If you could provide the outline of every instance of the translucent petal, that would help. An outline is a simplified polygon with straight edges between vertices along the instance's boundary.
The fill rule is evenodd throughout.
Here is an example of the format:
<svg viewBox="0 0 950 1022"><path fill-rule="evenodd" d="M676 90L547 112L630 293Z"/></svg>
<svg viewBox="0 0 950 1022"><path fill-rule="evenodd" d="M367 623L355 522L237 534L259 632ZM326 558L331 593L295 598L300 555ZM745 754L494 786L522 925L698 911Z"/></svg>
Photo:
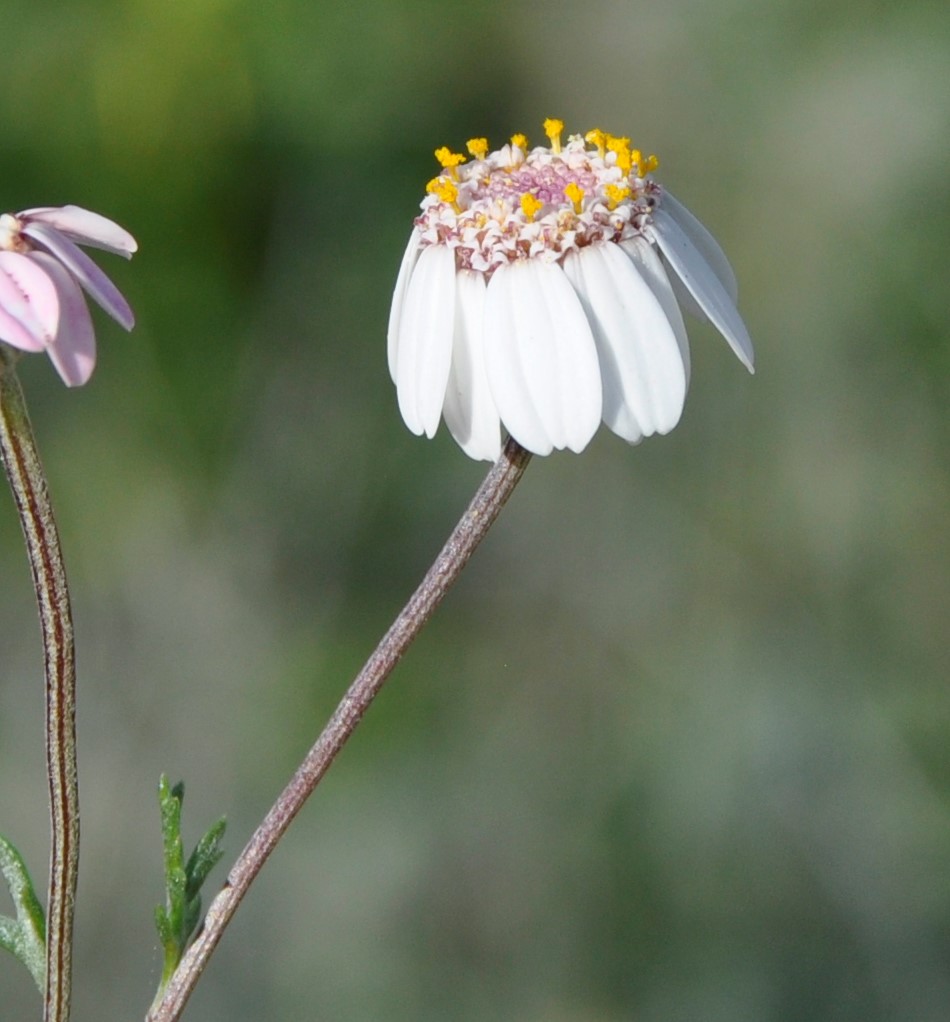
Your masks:
<svg viewBox="0 0 950 1022"><path fill-rule="evenodd" d="M709 318L673 269L668 260L663 257L661 252L661 259L669 280L675 297L681 309L698 321L704 323L710 323Z"/></svg>
<svg viewBox="0 0 950 1022"><path fill-rule="evenodd" d="M407 426L417 435L424 433L430 438L435 434L442 411L451 361L455 297L455 258L453 250L443 245L431 245L423 249L411 274L399 321L395 380L400 411Z"/></svg>
<svg viewBox="0 0 950 1022"><path fill-rule="evenodd" d="M661 208L653 212L653 233L666 260L702 308L707 317L726 339L737 356L750 371L754 373L754 356L751 338L736 308L724 287L696 247L675 220Z"/></svg>
<svg viewBox="0 0 950 1022"><path fill-rule="evenodd" d="M125 298L97 264L71 240L55 228L42 224L29 223L21 232L29 237L57 259L73 275L94 301L126 330L131 330L134 325L134 315Z"/></svg>
<svg viewBox="0 0 950 1022"><path fill-rule="evenodd" d="M454 439L468 456L480 460L496 461L501 449L499 416L490 391L484 363L484 308L486 289L484 275L464 269L456 274L455 325L451 366L443 410L443 417Z"/></svg>
<svg viewBox="0 0 950 1022"><path fill-rule="evenodd" d="M686 394L686 373L677 338L662 306L629 257L614 243L601 243L568 253L564 263L564 271L574 287L587 315L597 348L603 386L603 420L610 429L632 443L657 432L666 433L679 421Z"/></svg>
<svg viewBox="0 0 950 1022"><path fill-rule="evenodd" d="M26 255L3 250L0 254L0 339L21 350L34 352L43 351L52 343L59 325L60 301L54 283L43 269Z"/></svg>
<svg viewBox="0 0 950 1022"><path fill-rule="evenodd" d="M75 279L56 259L44 253L33 253L29 257L45 271L53 283L59 298L60 307L59 328L47 352L61 378L69 387L80 386L86 383L95 368L96 360L96 344L93 326L85 299Z"/></svg>
<svg viewBox="0 0 950 1022"><path fill-rule="evenodd" d="M676 336L684 366L687 388L690 380L690 353L687 333L678 299L660 257L652 245L643 236L638 236L620 243L620 247L634 263L640 275L650 287L663 309L667 319Z"/></svg>
<svg viewBox="0 0 950 1022"><path fill-rule="evenodd" d="M723 285L733 304L737 303L738 286L735 274L723 250L710 232L687 208L668 192L664 190L662 200L662 207L678 224L693 243Z"/></svg>
<svg viewBox="0 0 950 1022"><path fill-rule="evenodd" d="M411 234L402 259L394 290L390 313L387 336L387 349L388 365L391 378L395 383L398 342L398 330L404 302L412 272L421 250L419 246L421 234L415 227Z"/></svg>
<svg viewBox="0 0 950 1022"><path fill-rule="evenodd" d="M600 423L602 408L602 391L596 347L581 303L560 266L532 259L503 265L497 269L488 284L485 309L485 360L490 387L503 424L520 444L538 455L566 447L578 452L587 445Z"/></svg>
<svg viewBox="0 0 950 1022"><path fill-rule="evenodd" d="M111 252L129 258L137 251L137 243L130 233L111 220L96 213L74 205L67 205L62 207L44 207L29 209L17 214L19 218L51 226L76 242Z"/></svg>

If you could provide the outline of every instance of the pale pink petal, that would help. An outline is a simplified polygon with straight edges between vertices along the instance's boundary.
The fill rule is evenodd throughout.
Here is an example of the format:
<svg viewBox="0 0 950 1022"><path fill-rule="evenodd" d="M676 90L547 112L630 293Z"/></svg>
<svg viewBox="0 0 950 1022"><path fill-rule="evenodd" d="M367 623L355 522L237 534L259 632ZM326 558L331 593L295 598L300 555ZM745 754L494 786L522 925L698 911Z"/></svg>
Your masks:
<svg viewBox="0 0 950 1022"><path fill-rule="evenodd" d="M33 253L28 258L34 261L48 275L58 296L60 309L59 328L47 352L55 368L67 386L73 387L85 384L93 372L96 362L96 345L93 325L85 299L73 276L54 258L44 253Z"/></svg>
<svg viewBox="0 0 950 1022"><path fill-rule="evenodd" d="M56 228L42 224L29 223L21 231L62 263L96 302L126 330L131 330L134 325L134 315L126 300L111 281L87 254Z"/></svg>
<svg viewBox="0 0 950 1022"><path fill-rule="evenodd" d="M60 301L54 283L44 269L25 255L4 250L0 255L0 339L22 350L35 352L44 350L52 343L58 329L60 316Z"/></svg>
<svg viewBox="0 0 950 1022"><path fill-rule="evenodd" d="M60 207L43 207L26 210L16 214L21 219L45 224L58 230L75 242L105 250L129 258L137 251L138 246L132 235L113 221L99 214L74 205Z"/></svg>

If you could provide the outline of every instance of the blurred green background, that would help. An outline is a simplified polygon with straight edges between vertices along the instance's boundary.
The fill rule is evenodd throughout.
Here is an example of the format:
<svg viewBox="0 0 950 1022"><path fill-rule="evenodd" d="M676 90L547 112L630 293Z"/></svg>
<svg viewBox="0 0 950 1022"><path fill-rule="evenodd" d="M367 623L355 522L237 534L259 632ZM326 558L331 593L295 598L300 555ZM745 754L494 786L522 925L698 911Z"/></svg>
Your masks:
<svg viewBox="0 0 950 1022"><path fill-rule="evenodd" d="M243 844L446 536L486 470L459 453L444 429L429 443L403 428L385 365L385 329L392 283L437 147L485 134L495 143L559 115L573 132L601 126L661 156L660 178L717 234L739 273L741 308L757 345L758 375L750 379L711 328L692 324L694 379L681 426L634 449L602 431L584 454L536 459L500 521L251 891L186 1012L186 1019L806 1022L946 1019L950 1010L950 567L948 419L948 13L944 4L806 0L541 3L85 0L67 5L5 0L0 207L79 203L116 218L140 240L133 264L101 257L140 319L130 338L99 316L100 364L89 387L66 392L45 358L24 359L20 373L51 482L72 580L79 648L83 828L74 1019L142 1019L161 968L151 911L163 895L155 788L161 771L186 779L185 836L228 814L228 862ZM47 855L40 648L29 579L11 499L0 500L0 824L42 879ZM0 959L0 1018L38 1018L39 1003L26 971Z"/></svg>

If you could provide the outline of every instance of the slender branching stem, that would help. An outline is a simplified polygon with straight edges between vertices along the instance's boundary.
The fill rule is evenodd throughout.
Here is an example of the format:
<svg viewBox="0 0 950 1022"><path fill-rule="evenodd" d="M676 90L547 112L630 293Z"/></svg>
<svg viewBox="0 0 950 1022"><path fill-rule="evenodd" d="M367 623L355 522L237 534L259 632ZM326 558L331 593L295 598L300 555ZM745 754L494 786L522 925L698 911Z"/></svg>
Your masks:
<svg viewBox="0 0 950 1022"><path fill-rule="evenodd" d="M74 639L69 597L59 538L21 387L14 371L16 355L10 348L0 343L0 456L14 496L26 544L38 606L44 651L46 710L46 747L51 823L51 846L47 917L47 959L44 1016L46 1022L65 1022L69 1018L71 983L73 918L78 871L79 839L79 815L75 731L75 678Z"/></svg>
<svg viewBox="0 0 950 1022"><path fill-rule="evenodd" d="M145 1022L176 1022L238 905L283 834L333 762L406 650L434 612L499 514L530 460L530 454L509 438L500 456L422 581L345 694L329 722L236 861L224 885L210 906L201 932L183 958L159 1002L150 1011Z"/></svg>

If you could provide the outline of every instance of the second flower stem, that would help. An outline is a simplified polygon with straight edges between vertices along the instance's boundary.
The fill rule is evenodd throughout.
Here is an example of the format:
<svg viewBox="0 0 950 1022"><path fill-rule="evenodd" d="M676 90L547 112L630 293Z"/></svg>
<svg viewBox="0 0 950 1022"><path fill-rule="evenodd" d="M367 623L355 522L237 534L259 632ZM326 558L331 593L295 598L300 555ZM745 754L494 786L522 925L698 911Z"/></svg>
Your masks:
<svg viewBox="0 0 950 1022"><path fill-rule="evenodd" d="M150 1011L145 1022L177 1022L190 995L243 896L302 806L329 768L405 651L434 612L499 514L529 462L531 455L510 438L499 457L423 580L348 689L329 722L232 867L225 884L210 906L200 934L186 953L159 1002Z"/></svg>

